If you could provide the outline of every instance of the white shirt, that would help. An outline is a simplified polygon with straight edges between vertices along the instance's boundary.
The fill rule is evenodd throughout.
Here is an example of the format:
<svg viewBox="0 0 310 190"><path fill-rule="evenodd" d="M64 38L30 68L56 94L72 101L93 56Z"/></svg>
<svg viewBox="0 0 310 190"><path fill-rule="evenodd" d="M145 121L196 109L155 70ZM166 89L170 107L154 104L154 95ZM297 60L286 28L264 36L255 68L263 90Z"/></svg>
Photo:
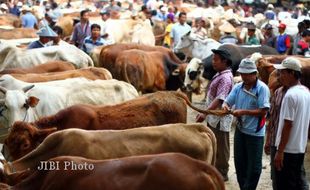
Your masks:
<svg viewBox="0 0 310 190"><path fill-rule="evenodd" d="M289 138L288 142L283 152L290 153L305 153L305 151L307 144L308 131L310 116L310 93L308 88L302 85L297 85L290 88L285 95L282 102L279 119L279 123L276 140L276 145L278 149L279 144L280 144L282 132L284 124L284 120L292 121L292 127Z"/></svg>

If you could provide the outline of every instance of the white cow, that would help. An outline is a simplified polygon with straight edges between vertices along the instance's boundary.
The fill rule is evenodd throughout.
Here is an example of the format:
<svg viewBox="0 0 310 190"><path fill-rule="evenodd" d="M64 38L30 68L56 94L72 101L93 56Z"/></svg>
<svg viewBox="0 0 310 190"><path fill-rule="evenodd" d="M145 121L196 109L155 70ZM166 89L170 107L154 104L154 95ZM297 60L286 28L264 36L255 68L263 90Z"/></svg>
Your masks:
<svg viewBox="0 0 310 190"><path fill-rule="evenodd" d="M182 39L180 40L175 48L176 52L182 52L187 56L189 57L201 59L201 60L211 55L212 53L211 49L217 49L221 44L215 40L213 39L208 38L206 39L202 39L197 35L196 35L191 32L189 32L180 38Z"/></svg>
<svg viewBox="0 0 310 190"><path fill-rule="evenodd" d="M199 89L196 91L199 91L205 87L207 83L207 79L203 78L202 74L203 74L204 67L201 59L195 58L193 58L189 63L186 68L186 73L184 82L184 86L187 88L187 91L191 91L194 89Z"/></svg>
<svg viewBox="0 0 310 190"><path fill-rule="evenodd" d="M29 122L34 121L43 116L46 116L57 113L61 109L77 104L83 103L96 105L95 104L111 105L115 104L138 97L138 93L134 87L126 82L115 80L100 80L90 81L83 79L79 81L74 78L75 82L68 82L68 85L63 84L54 86L50 85L39 85L35 86L33 85L27 86L22 89L14 90L8 90L3 87L0 87L0 92L4 93L4 98L0 100L0 122L5 127L11 126L15 121L22 120ZM63 82L70 81L72 79L68 79Z"/></svg>
<svg viewBox="0 0 310 190"><path fill-rule="evenodd" d="M70 62L74 64L76 68L83 68L94 65L92 59L84 52L74 46L52 46L41 48L32 49L28 50L18 48L14 46L3 43L0 43L0 70L7 68L16 68L18 67L23 68L27 68L31 67L53 60L59 60L66 61Z"/></svg>

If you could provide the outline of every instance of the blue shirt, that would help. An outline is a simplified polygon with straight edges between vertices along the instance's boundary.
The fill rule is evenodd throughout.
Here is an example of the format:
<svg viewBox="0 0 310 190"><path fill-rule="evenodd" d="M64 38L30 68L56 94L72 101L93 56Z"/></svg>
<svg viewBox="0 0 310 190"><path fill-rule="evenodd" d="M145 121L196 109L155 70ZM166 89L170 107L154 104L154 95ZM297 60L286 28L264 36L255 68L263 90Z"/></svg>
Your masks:
<svg viewBox="0 0 310 190"><path fill-rule="evenodd" d="M105 45L108 43L102 38L97 39L94 43L93 41L91 37L92 36L89 36L85 38L83 44L83 51L84 51L88 54L97 46Z"/></svg>
<svg viewBox="0 0 310 190"><path fill-rule="evenodd" d="M34 28L35 24L37 24L37 20L34 15L30 12L27 12L26 14L22 16L21 21L22 19L22 27L27 28Z"/></svg>
<svg viewBox="0 0 310 190"><path fill-rule="evenodd" d="M170 34L170 37L173 38L174 43L174 47L175 47L181 38L183 36L187 33L191 31L191 27L187 24L185 22L182 26L180 23L177 23L173 25L172 30Z"/></svg>
<svg viewBox="0 0 310 190"><path fill-rule="evenodd" d="M28 49L32 49L45 47L44 44L43 44L38 40L36 41L35 41L29 44L27 48Z"/></svg>
<svg viewBox="0 0 310 190"><path fill-rule="evenodd" d="M270 108L270 104L269 100L270 96L269 89L266 84L259 80L257 80L256 84L248 91L244 88L244 84L242 83L235 85L231 92L228 96L225 101L229 106L235 106L235 109L243 109L252 110L266 108ZM255 116L244 115L238 118L238 124L237 126L241 132L249 135L256 136L265 136L265 127L264 118Z"/></svg>

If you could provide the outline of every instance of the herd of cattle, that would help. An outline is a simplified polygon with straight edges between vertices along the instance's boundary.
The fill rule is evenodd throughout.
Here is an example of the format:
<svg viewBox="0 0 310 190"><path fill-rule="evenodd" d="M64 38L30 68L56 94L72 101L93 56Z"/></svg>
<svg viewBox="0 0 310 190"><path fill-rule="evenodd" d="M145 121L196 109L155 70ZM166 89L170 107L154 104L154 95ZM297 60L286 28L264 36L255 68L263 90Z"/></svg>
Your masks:
<svg viewBox="0 0 310 190"><path fill-rule="evenodd" d="M6 159L2 161L2 168L0 173L1 189L130 189L135 190L149 189L189 190L200 189L225 189L223 179L214 167L216 151L216 139L212 131L202 124L187 124L187 106L205 114L227 114L220 111L207 112L194 107L183 92L174 91L178 89L194 92L200 87L201 80L206 81L211 79L215 73L212 67L212 54L202 60L194 59L188 64L179 60L171 50L160 46L151 46L139 44L116 44L102 47L92 59L79 49L73 47L51 47L29 50L20 49L1 42L0 47L0 126L7 132L1 134L4 142L2 153ZM273 89L278 85L272 64L280 63L286 56L276 54L274 49L263 46L255 47L247 47L232 45L223 45L218 48L226 49L232 54L232 68L235 73L242 58L249 56L256 60L260 76ZM309 87L309 81L305 80L309 75L309 61L305 58L297 57L303 64L303 83ZM45 162L44 169L39 169Z"/></svg>

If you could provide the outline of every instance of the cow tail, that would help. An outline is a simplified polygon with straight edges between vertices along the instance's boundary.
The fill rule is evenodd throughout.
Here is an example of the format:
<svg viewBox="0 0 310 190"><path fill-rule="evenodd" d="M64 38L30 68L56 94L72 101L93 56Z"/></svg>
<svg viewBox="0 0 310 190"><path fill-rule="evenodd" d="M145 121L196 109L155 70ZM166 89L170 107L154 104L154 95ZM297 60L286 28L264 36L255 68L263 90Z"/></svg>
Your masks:
<svg viewBox="0 0 310 190"><path fill-rule="evenodd" d="M229 111L219 110L203 110L194 106L189 100L187 96L182 92L177 91L176 95L184 100L185 100L186 104L191 108L196 111L207 115L210 114L216 115L218 116L222 116L228 114L230 114Z"/></svg>

